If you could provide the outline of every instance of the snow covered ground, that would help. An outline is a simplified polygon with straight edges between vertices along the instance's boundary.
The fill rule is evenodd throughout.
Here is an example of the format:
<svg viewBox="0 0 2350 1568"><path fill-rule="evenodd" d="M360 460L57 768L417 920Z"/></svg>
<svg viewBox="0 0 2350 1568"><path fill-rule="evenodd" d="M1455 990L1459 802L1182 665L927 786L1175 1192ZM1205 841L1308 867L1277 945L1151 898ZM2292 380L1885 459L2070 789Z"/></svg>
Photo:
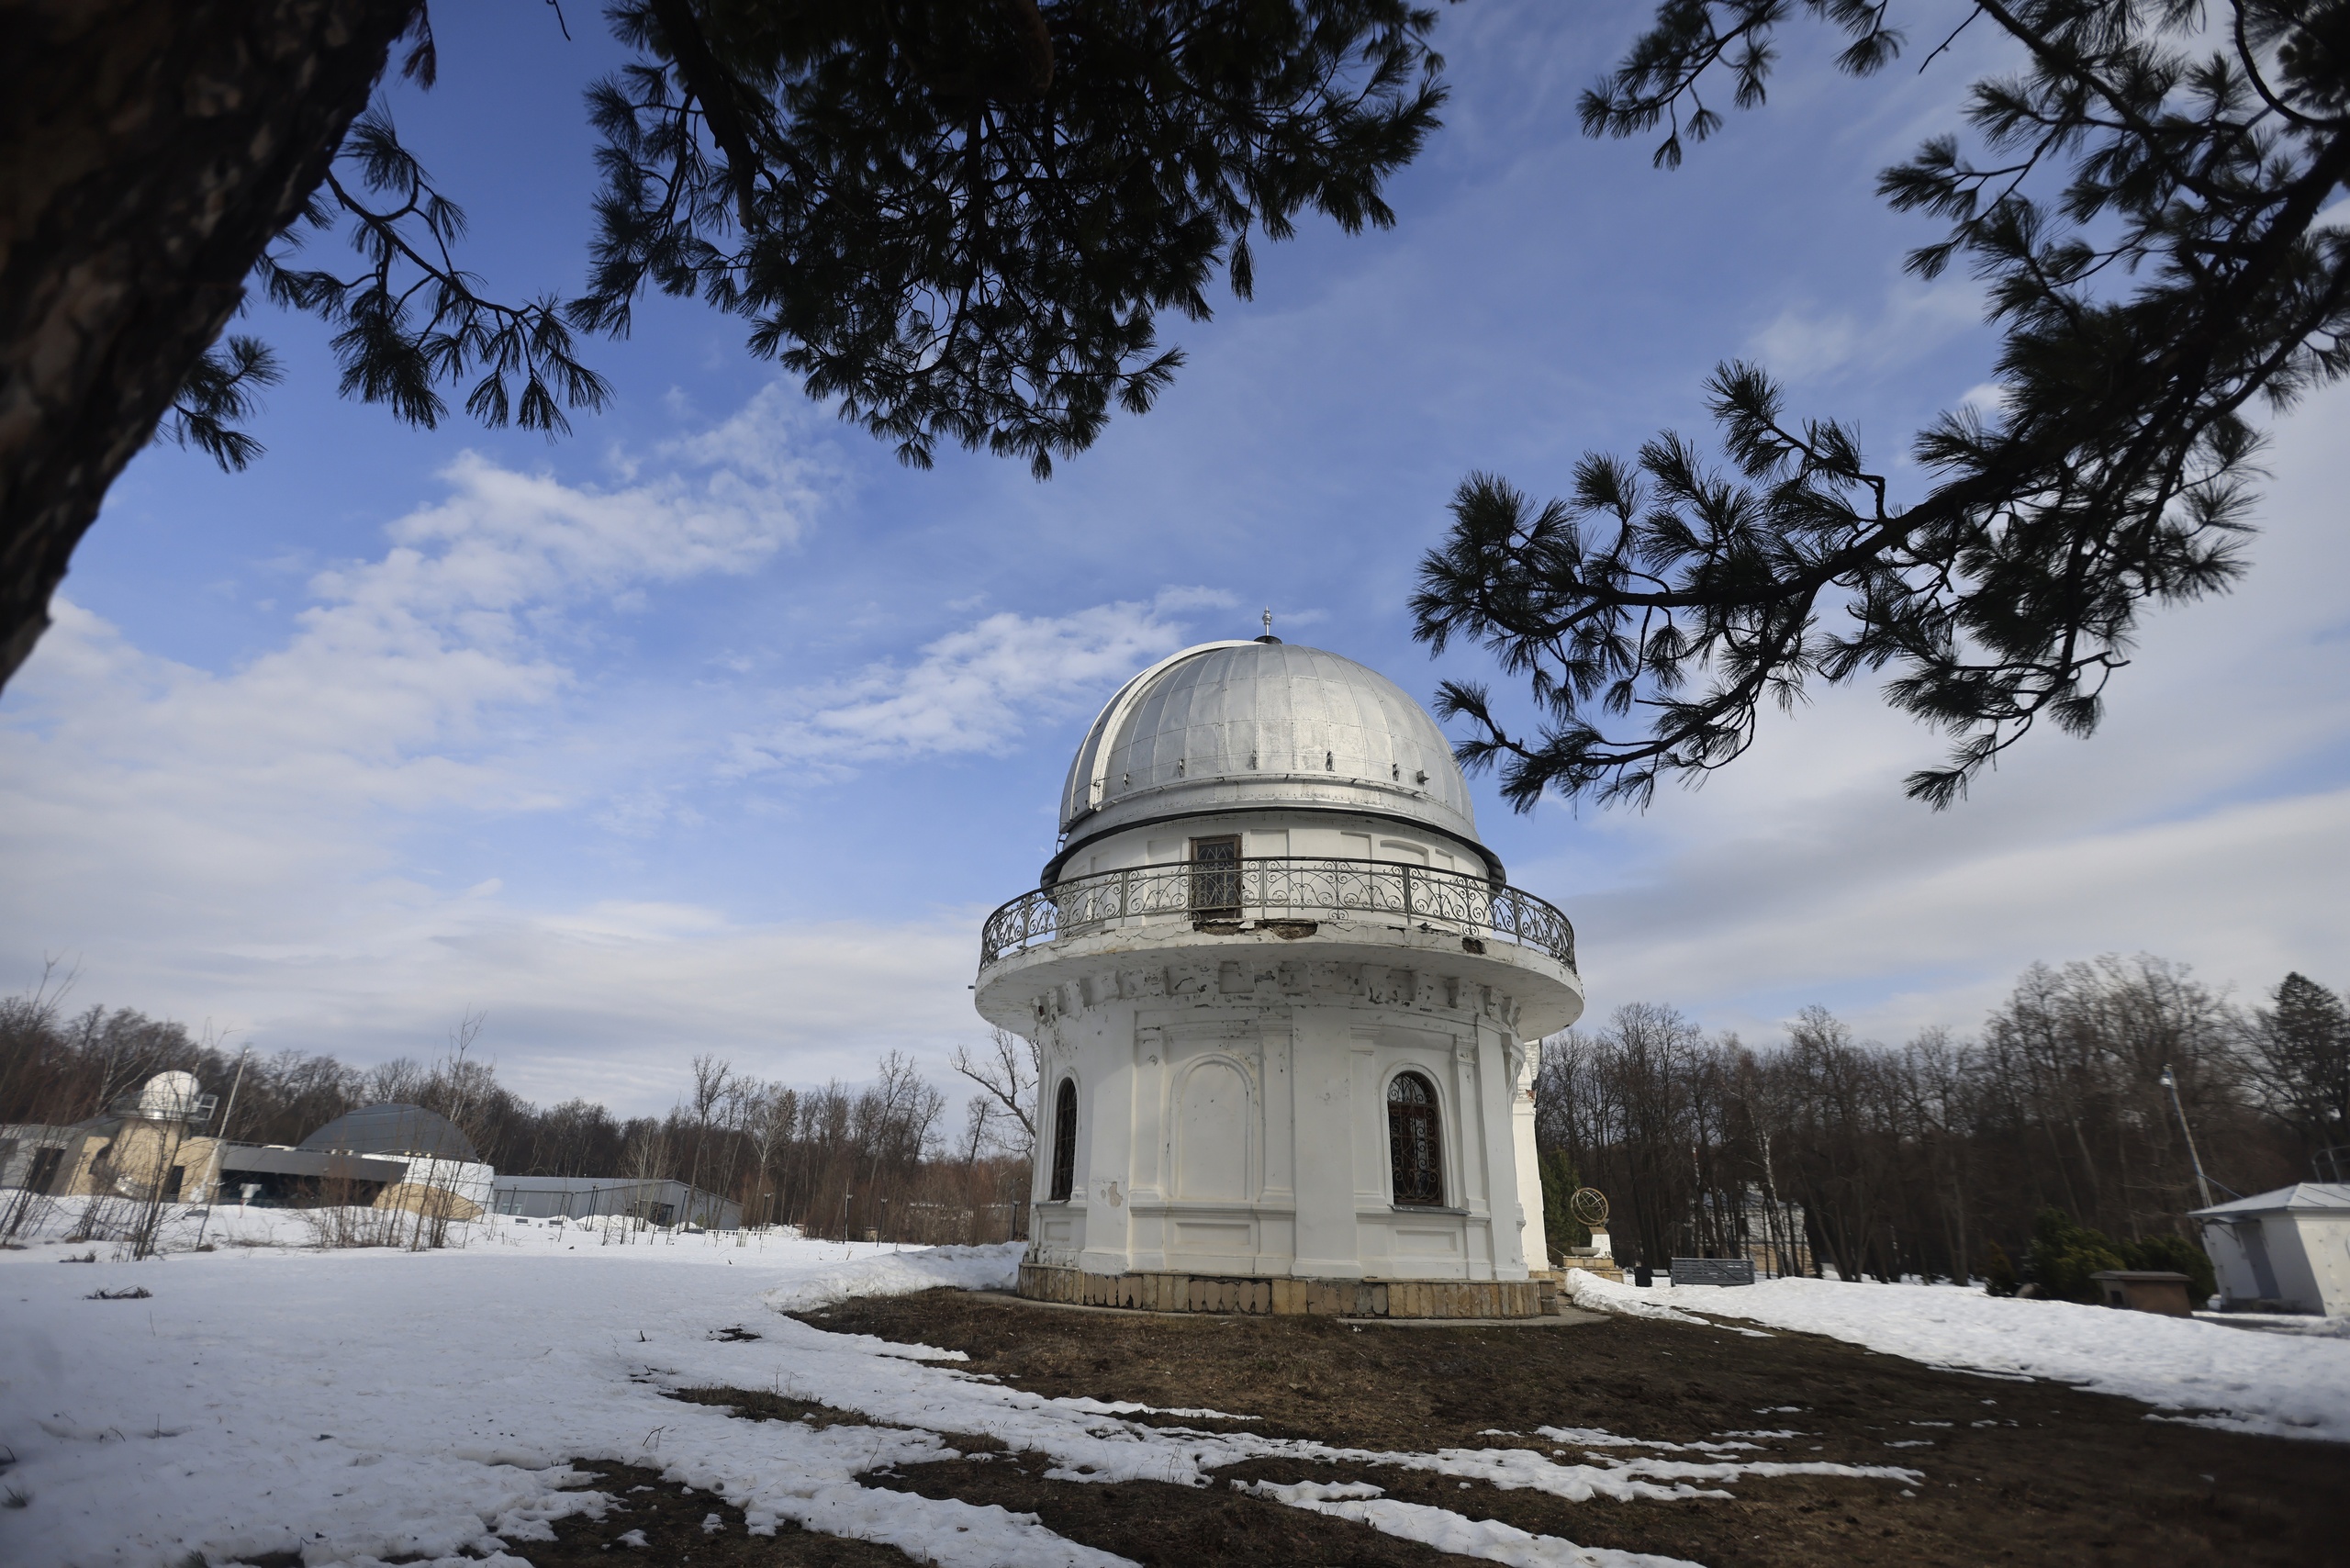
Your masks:
<svg viewBox="0 0 2350 1568"><path fill-rule="evenodd" d="M197 1551L215 1568L262 1553L298 1551L312 1567L411 1560L518 1565L551 1519L609 1506L565 1461L636 1462L725 1498L755 1531L789 1519L820 1531L886 1543L946 1568L1115 1564L1123 1560L1054 1534L1029 1514L857 1485L861 1473L955 1457L958 1434L983 1434L1053 1460L1055 1479L1210 1484L1217 1468L1264 1456L1385 1465L1586 1499L1721 1496L1745 1477L1833 1473L1898 1486L1917 1479L1909 1469L1748 1461L1736 1443L1693 1457L1582 1432L1579 1450L1497 1448L1374 1454L1308 1442L1140 1424L1136 1406L1029 1394L957 1371L958 1355L822 1331L778 1314L852 1294L1009 1284L1016 1246L901 1252L772 1235L659 1238L498 1220L474 1226L452 1250L312 1249L300 1215L257 1212L214 1220L215 1251L118 1262L107 1245L46 1243L0 1255L0 1444L14 1455L1 1484L0 1552L10 1568L182 1563ZM1309 1485L1280 1500L1522 1568L1662 1568L1669 1560L1593 1549L1389 1499L1359 1483L1340 1496ZM711 1385L763 1390L862 1414L871 1424L749 1423L665 1393Z"/></svg>
<svg viewBox="0 0 2350 1568"><path fill-rule="evenodd" d="M1695 1314L1819 1334L1927 1363L1998 1376L2044 1378L2134 1398L2197 1423L2250 1432L2350 1442L2350 1340L2322 1334L2250 1332L2237 1326L2064 1303L1994 1298L1968 1287L1779 1279L1747 1287L1633 1287L1577 1271L1569 1277L1574 1300L1587 1308L1684 1318Z"/></svg>

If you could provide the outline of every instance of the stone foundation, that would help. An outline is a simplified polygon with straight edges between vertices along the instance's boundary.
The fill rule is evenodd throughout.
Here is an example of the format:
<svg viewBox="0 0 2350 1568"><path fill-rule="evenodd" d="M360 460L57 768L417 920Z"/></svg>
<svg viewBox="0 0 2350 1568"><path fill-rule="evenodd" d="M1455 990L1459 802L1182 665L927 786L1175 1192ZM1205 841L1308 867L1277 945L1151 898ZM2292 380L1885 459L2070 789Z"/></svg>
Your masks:
<svg viewBox="0 0 2350 1568"><path fill-rule="evenodd" d="M1090 1273L1072 1268L1023 1263L1019 1270L1017 1294L1039 1301L1150 1311L1413 1318L1501 1318L1538 1316L1550 1309L1541 1281L1360 1281L1294 1278L1217 1277L1169 1272Z"/></svg>

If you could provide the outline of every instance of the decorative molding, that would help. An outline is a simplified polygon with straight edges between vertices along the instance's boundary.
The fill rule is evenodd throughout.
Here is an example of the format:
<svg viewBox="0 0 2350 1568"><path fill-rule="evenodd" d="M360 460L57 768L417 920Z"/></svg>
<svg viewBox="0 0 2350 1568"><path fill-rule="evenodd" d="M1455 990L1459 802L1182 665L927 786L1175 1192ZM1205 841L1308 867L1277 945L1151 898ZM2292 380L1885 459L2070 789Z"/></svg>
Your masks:
<svg viewBox="0 0 2350 1568"><path fill-rule="evenodd" d="M1217 956L1201 961L1107 970L1036 994L1029 1005L1039 1031L1056 1031L1062 1021L1120 1002L1149 1002L1225 1015L1285 1014L1293 1006L1327 1006L1415 1013L1454 1024L1472 1025L1481 1016L1513 1033L1519 1014L1517 1000L1495 988L1427 971L1371 964L1294 961L1246 963Z"/></svg>

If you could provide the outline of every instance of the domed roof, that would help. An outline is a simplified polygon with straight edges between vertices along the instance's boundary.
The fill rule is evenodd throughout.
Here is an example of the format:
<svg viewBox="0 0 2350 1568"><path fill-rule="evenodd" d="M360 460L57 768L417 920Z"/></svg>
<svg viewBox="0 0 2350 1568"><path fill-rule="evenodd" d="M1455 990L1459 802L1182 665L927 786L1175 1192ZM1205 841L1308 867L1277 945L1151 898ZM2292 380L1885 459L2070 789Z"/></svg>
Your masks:
<svg viewBox="0 0 2350 1568"><path fill-rule="evenodd" d="M1060 814L1061 830L1092 838L1113 829L1193 812L1251 808L1348 810L1417 823L1473 846L1478 844L1470 795L1446 738L1427 712L1393 681L1358 663L1325 650L1260 640L1210 643L1184 650L1143 671L1120 689L1091 725L1069 773Z"/></svg>
<svg viewBox="0 0 2350 1568"><path fill-rule="evenodd" d="M480 1157L462 1131L441 1114L413 1104L388 1103L361 1108L331 1120L302 1140L298 1147L303 1151L361 1154L410 1155L476 1164Z"/></svg>
<svg viewBox="0 0 2350 1568"><path fill-rule="evenodd" d="M201 1092L199 1081L195 1075L183 1070L171 1070L157 1074L149 1080L140 1092L137 1103L139 1115L146 1118L161 1120L187 1119L195 1114Z"/></svg>

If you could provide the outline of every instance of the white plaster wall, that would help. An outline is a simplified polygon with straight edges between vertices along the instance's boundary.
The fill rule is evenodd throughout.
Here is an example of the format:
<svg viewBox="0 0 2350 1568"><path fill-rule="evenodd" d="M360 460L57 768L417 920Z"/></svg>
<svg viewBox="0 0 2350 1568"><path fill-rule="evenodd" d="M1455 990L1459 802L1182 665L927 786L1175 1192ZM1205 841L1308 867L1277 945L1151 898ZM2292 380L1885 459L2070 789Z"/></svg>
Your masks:
<svg viewBox="0 0 2350 1568"><path fill-rule="evenodd" d="M2249 1299L2256 1294L2249 1265L2236 1238L2234 1226L2205 1221L2201 1230L2202 1246L2213 1262L2218 1291L2223 1301Z"/></svg>
<svg viewBox="0 0 2350 1568"><path fill-rule="evenodd" d="M2308 1266L2313 1300L2312 1309L2332 1316L2350 1315L2350 1215L2324 1214L2297 1214L2292 1217L2300 1238L2301 1254Z"/></svg>
<svg viewBox="0 0 2350 1568"><path fill-rule="evenodd" d="M2350 1316L2350 1215L2282 1210L2261 1215L2256 1224L2205 1224L2203 1234L2206 1251L2213 1260L2222 1296L2232 1303L2275 1298L2292 1310ZM2274 1292L2265 1290L2248 1251L2255 1238L2263 1245L2275 1284Z"/></svg>
<svg viewBox="0 0 2350 1568"><path fill-rule="evenodd" d="M1539 1196L1521 1197L1532 1164L1530 1115L1520 1115L1516 1040L1504 1025L1467 1011L1437 1007L1438 981L1373 980L1345 998L1281 993L1270 970L1233 961L1177 979L1173 995L1155 970L1159 995L1104 996L1046 1025L1032 1234L1035 1260L1105 1273L1147 1271L1275 1276L1466 1279L1521 1278L1541 1263L1539 1230L1529 1255L1523 1221L1539 1224ZM1385 1090L1403 1070L1417 1070L1437 1090L1446 1197L1441 1208L1399 1207L1392 1200ZM1060 1081L1075 1078L1080 1110L1071 1200L1048 1202L1054 1110Z"/></svg>
<svg viewBox="0 0 2350 1568"><path fill-rule="evenodd" d="M2266 1241L2267 1255L2277 1282L2279 1298L2293 1310L2314 1312L2320 1310L2318 1287L2304 1245L2303 1235L2296 1216L2288 1211L2261 1215L2260 1227Z"/></svg>
<svg viewBox="0 0 2350 1568"><path fill-rule="evenodd" d="M1513 1087L1512 1114L1516 1164L1516 1217L1520 1256L1529 1271L1547 1270L1550 1263L1538 1159L1534 1085L1539 1053L1532 1044L1521 1053L1519 1080Z"/></svg>

